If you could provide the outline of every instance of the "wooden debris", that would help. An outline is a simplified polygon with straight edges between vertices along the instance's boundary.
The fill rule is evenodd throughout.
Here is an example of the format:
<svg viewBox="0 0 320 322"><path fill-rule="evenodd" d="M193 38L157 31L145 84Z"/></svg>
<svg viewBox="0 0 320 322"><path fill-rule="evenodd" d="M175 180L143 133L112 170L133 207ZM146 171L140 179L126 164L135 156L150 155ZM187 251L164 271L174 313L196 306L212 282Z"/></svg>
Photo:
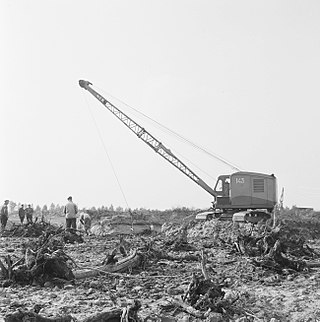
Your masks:
<svg viewBox="0 0 320 322"><path fill-rule="evenodd" d="M270 250L268 254L260 259L257 259L253 260L253 264L254 263L258 266L259 266L275 270L279 273L281 273L283 269L291 269L295 271L302 271L306 269L307 265L305 261L299 260L289 259L283 255L281 243L278 239L273 247Z"/></svg>
<svg viewBox="0 0 320 322"><path fill-rule="evenodd" d="M200 312L205 312L209 310L213 312L219 313L223 313L223 309L225 309L228 303L223 300L225 293L222 289L222 286L211 279L207 271L206 266L206 258L204 253L202 250L201 267L202 275L204 275L200 277L193 273L192 275L192 279L188 287L186 294L182 297L183 301L187 303L194 309Z"/></svg>
<svg viewBox="0 0 320 322"><path fill-rule="evenodd" d="M114 264L118 261L117 260L115 257L117 253L117 248L116 248L109 254L107 254L106 258L103 260L102 265Z"/></svg>
<svg viewBox="0 0 320 322"><path fill-rule="evenodd" d="M23 225L14 225L11 229L0 232L1 237L43 237L43 235L47 236L61 234L63 237L65 243L80 243L84 242L82 234L77 231L71 230L67 231L62 227L58 227L46 222L43 221L39 222L30 223Z"/></svg>
<svg viewBox="0 0 320 322"><path fill-rule="evenodd" d="M250 234L240 234L237 239L236 245L236 249L242 254L253 258L252 263L258 266L273 270L280 273L285 269L290 269L296 271L303 271L308 267L304 259L318 257L319 255L314 252L310 247L306 245L303 236L297 235L295 231L291 231L291 228L280 224L280 225L266 229L262 233L254 235Z"/></svg>
<svg viewBox="0 0 320 322"><path fill-rule="evenodd" d="M197 318L202 319L203 319L204 315L204 313L198 310L197 310L193 307L189 305L188 305L184 302L176 300L171 300L170 303L174 305L176 307L181 309L182 311L187 313Z"/></svg>
<svg viewBox="0 0 320 322"><path fill-rule="evenodd" d="M71 259L64 253L63 248L65 243L63 239L63 235L60 230L56 235L54 232L44 234L27 248L23 257L14 263L8 255L4 258L5 262L0 261L0 277L6 281L11 280L16 283L22 284L23 285L32 283L34 281L41 285L47 281L57 278L63 279L69 281L73 280L74 278L69 262Z"/></svg>
<svg viewBox="0 0 320 322"><path fill-rule="evenodd" d="M134 300L132 305L128 305L127 307L123 308L113 308L86 318L81 322L135 322L140 321L138 316L138 312L141 307L141 303L137 300ZM30 311L20 311L12 313L6 316L4 322L17 322L26 321L39 322L67 322L76 321L73 317L69 315L52 318L48 318L41 315L36 312Z"/></svg>
<svg viewBox="0 0 320 322"><path fill-rule="evenodd" d="M12 228L1 232L1 236L4 237L37 237L41 236L44 232L55 231L58 229L57 226L52 225L49 223L42 221L41 222L27 223L29 224L19 225L13 225Z"/></svg>
<svg viewBox="0 0 320 322"><path fill-rule="evenodd" d="M102 312L84 319L83 322L108 322L106 321L115 322L120 322L123 309L117 308L113 308L109 310L104 312Z"/></svg>
<svg viewBox="0 0 320 322"><path fill-rule="evenodd" d="M75 270L74 275L76 279L80 279L97 276L104 273L118 273L133 270L131 269L137 267L141 264L142 258L142 256L135 250L132 254L126 257L115 263L109 264L94 268L85 270L76 271Z"/></svg>
<svg viewBox="0 0 320 322"><path fill-rule="evenodd" d="M89 317L85 318L82 322L136 322L140 320L138 316L138 312L141 307L141 303L139 301L135 300L132 305L130 305L124 308L113 308ZM52 318L48 318L31 311L19 311L12 314L8 314L5 318L4 322L19 322L23 321L42 322L67 322L76 321L73 317L69 315Z"/></svg>
<svg viewBox="0 0 320 322"><path fill-rule="evenodd" d="M7 315L4 320L6 322L20 322L24 321L41 322L70 322L75 320L70 316L70 315L62 317L50 318L44 317L38 314L33 312L20 311L12 314Z"/></svg>

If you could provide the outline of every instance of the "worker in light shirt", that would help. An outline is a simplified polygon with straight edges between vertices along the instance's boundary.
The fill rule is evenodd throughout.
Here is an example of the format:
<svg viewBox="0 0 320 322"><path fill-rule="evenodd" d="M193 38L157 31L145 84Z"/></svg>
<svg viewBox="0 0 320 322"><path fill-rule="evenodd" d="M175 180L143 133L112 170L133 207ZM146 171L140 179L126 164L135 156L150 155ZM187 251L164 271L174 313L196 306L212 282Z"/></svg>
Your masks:
<svg viewBox="0 0 320 322"><path fill-rule="evenodd" d="M68 202L65 206L64 209L64 213L66 217L66 230L76 230L76 221L78 210L77 206L73 201L71 196L67 198Z"/></svg>

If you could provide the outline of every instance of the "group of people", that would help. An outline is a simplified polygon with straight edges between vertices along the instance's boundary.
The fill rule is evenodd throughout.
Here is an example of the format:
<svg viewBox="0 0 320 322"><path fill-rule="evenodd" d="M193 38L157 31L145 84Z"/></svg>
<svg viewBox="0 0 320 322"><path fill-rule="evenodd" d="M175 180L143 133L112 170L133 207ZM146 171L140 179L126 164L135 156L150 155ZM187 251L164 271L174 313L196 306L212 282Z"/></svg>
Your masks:
<svg viewBox="0 0 320 322"><path fill-rule="evenodd" d="M28 223L32 223L33 221L33 213L34 211L30 204L25 208L24 207L23 203L20 207L18 212L21 224L23 224L26 217L27 224ZM5 230L8 220L8 216L9 212L8 210L9 200L5 200L3 206L1 207L0 216L1 230Z"/></svg>
<svg viewBox="0 0 320 322"><path fill-rule="evenodd" d="M79 215L79 220L83 227L86 234L89 235L91 227L91 218L89 214L85 212L78 213L78 209L77 205L73 201L71 196L67 198L68 202L64 208L64 212L66 220L66 230L77 230L77 219ZM33 215L34 211L30 204L26 207L22 204L19 209L18 213L20 221L23 225L25 218L28 225L33 223ZM8 218L8 208L9 200L5 200L0 212L0 216L1 230L5 230L7 224Z"/></svg>
<svg viewBox="0 0 320 322"><path fill-rule="evenodd" d="M33 213L34 211L30 204L29 204L25 209L23 204L22 204L19 209L19 212L18 212L21 224L23 224L26 217L27 224L28 223L33 223Z"/></svg>

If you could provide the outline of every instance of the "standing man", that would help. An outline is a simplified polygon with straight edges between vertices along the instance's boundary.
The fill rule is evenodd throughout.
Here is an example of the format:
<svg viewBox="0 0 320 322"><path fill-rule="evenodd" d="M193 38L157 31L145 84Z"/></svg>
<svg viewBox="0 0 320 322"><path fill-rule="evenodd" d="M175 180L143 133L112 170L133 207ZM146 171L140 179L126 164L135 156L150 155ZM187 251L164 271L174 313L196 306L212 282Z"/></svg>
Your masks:
<svg viewBox="0 0 320 322"><path fill-rule="evenodd" d="M71 196L67 198L68 202L65 206L64 209L64 213L66 217L66 230L76 230L76 219L78 211L78 209L75 203L73 203L72 198Z"/></svg>
<svg viewBox="0 0 320 322"><path fill-rule="evenodd" d="M22 203L19 209L19 216L21 224L23 224L25 217L25 211L24 206Z"/></svg>
<svg viewBox="0 0 320 322"><path fill-rule="evenodd" d="M29 204L25 211L27 222L27 223L31 223L32 225L33 219L33 207L32 209L30 204Z"/></svg>
<svg viewBox="0 0 320 322"><path fill-rule="evenodd" d="M2 231L5 230L6 225L8 220L8 208L9 200L5 200L4 204L1 209L0 215L1 229Z"/></svg>

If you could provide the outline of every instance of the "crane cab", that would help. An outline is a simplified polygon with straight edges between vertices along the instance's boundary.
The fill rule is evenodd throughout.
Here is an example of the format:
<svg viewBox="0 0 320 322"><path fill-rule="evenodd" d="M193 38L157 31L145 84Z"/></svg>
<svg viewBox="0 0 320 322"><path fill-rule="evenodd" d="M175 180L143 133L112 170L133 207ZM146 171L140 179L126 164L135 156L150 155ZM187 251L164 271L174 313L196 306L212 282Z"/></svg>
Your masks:
<svg viewBox="0 0 320 322"><path fill-rule="evenodd" d="M248 172L237 172L230 175L220 175L214 189L216 193L216 208L221 209L266 209L271 212L277 202L277 186L276 177L273 175L268 175L260 173Z"/></svg>

